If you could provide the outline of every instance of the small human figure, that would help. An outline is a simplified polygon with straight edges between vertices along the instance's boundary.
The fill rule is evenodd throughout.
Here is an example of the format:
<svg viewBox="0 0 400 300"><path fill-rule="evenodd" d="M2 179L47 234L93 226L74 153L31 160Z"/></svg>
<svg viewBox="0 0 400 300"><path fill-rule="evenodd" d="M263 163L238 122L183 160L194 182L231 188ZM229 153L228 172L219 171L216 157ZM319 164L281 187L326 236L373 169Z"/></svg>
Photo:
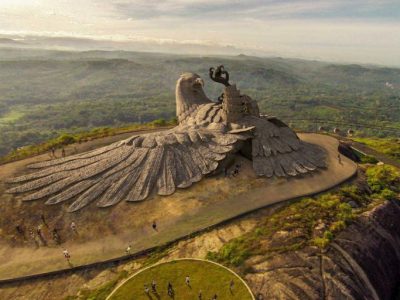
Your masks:
<svg viewBox="0 0 400 300"><path fill-rule="evenodd" d="M150 290L149 289L147 285L144 285L144 290L147 295L149 295Z"/></svg>
<svg viewBox="0 0 400 300"><path fill-rule="evenodd" d="M217 300L217 294L214 294L213 298L211 299L213 300Z"/></svg>
<svg viewBox="0 0 400 300"><path fill-rule="evenodd" d="M55 157L55 148L53 147L51 147L51 155L54 159Z"/></svg>
<svg viewBox="0 0 400 300"><path fill-rule="evenodd" d="M25 238L25 232L24 228L20 225L17 225L16 228L17 233L22 236L25 241L26 236Z"/></svg>
<svg viewBox="0 0 400 300"><path fill-rule="evenodd" d="M229 287L231 292L232 292L234 287L234 283L233 278L230 282L230 283Z"/></svg>
<svg viewBox="0 0 400 300"><path fill-rule="evenodd" d="M77 227L75 223L76 222L71 222L70 227L73 233L76 234L77 234Z"/></svg>
<svg viewBox="0 0 400 300"><path fill-rule="evenodd" d="M202 296L202 291L200 290L198 294L198 300L202 300L203 299Z"/></svg>
<svg viewBox="0 0 400 300"><path fill-rule="evenodd" d="M173 297L174 295L174 293L172 285L169 281L168 284L168 296Z"/></svg>
<svg viewBox="0 0 400 300"><path fill-rule="evenodd" d="M41 225L39 225L36 230L38 236L41 236Z"/></svg>
<svg viewBox="0 0 400 300"><path fill-rule="evenodd" d="M131 245L128 245L127 249L126 247L126 254L130 254L131 249Z"/></svg>
<svg viewBox="0 0 400 300"><path fill-rule="evenodd" d="M70 259L71 257L67 249L64 249L63 252L64 258L68 261L66 262L70 263Z"/></svg>
<svg viewBox="0 0 400 300"><path fill-rule="evenodd" d="M61 242L60 235L59 237L58 231L55 227L52 232L52 236L54 241L58 246Z"/></svg>
<svg viewBox="0 0 400 300"><path fill-rule="evenodd" d="M151 288L153 293L156 294L157 294L156 286L156 282L154 279L151 284Z"/></svg>
<svg viewBox="0 0 400 300"><path fill-rule="evenodd" d="M235 168L232 172L232 176L235 177L238 175L239 171L239 170Z"/></svg>
<svg viewBox="0 0 400 300"><path fill-rule="evenodd" d="M62 149L62 157L65 157L66 155L65 149L63 147Z"/></svg>
<svg viewBox="0 0 400 300"><path fill-rule="evenodd" d="M39 225L36 230L37 234L38 237L44 246L47 246L47 242L45 238L44 234L42 230L42 225Z"/></svg>
<svg viewBox="0 0 400 300"><path fill-rule="evenodd" d="M339 153L338 156L337 156L339 164L341 164L341 156Z"/></svg>
<svg viewBox="0 0 400 300"><path fill-rule="evenodd" d="M239 173L239 172L241 165L240 164L236 164L235 167L235 168L232 175L234 177L238 175Z"/></svg>
<svg viewBox="0 0 400 300"><path fill-rule="evenodd" d="M185 279L185 281L186 285L190 287L190 277L187 275Z"/></svg>
<svg viewBox="0 0 400 300"><path fill-rule="evenodd" d="M152 226L153 230L157 231L157 224L155 220L154 219Z"/></svg>

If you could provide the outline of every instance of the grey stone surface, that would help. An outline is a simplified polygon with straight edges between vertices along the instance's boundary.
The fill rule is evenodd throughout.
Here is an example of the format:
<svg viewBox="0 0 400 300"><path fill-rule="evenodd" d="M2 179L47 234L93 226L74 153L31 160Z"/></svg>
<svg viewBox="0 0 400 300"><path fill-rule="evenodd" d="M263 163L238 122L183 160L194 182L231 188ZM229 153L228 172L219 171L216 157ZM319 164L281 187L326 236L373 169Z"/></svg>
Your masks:
<svg viewBox="0 0 400 300"><path fill-rule="evenodd" d="M257 175L269 177L276 176L280 177L293 176L310 172L325 167L325 151L319 147L301 141L293 131L278 119L260 116L257 103L248 96L242 96L235 85L225 87L222 105L212 102L203 91L203 82L197 74L185 73L179 78L176 88L176 106L179 125L171 130L134 136L127 139L96 150L63 158L38 163L28 166L36 171L30 174L11 179L16 186L8 190L9 193L25 193L23 200L27 201L45 198L48 205L73 200L68 210L75 211L95 201L99 207L107 207L122 201L141 201L147 198L153 191L161 195L170 195L178 188L186 188L216 170L220 161L224 160L228 154L239 151L243 145L242 141L251 140L253 167Z"/></svg>

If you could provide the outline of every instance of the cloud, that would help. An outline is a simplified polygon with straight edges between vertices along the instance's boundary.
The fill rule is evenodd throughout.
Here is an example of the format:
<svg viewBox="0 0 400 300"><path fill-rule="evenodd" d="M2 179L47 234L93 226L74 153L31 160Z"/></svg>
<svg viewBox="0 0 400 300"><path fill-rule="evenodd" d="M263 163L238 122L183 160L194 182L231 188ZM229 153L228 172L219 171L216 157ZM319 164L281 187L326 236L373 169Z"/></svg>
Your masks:
<svg viewBox="0 0 400 300"><path fill-rule="evenodd" d="M249 0L245 1L233 0L229 1L225 0L216 1L204 0L194 0L190 1L178 0L140 0L128 1L120 0L112 3L114 11L118 16L139 19L162 18L166 17L187 19L192 18L208 18L231 19L235 17L240 17L260 19L271 18L277 19L296 18L335 18L339 17L368 18L390 18L395 19L400 16L400 10L396 9L399 5L397 1L385 0L380 1L356 0L351 1L343 0L322 0L318 1L306 0Z"/></svg>
<svg viewBox="0 0 400 300"><path fill-rule="evenodd" d="M304 58L317 58L327 60L340 60L400 65L398 54L400 47L400 4L398 0L322 0L318 1L304 0L132 0L0 0L0 28L3 33L19 33L56 36L57 35L132 42L137 41L159 44L173 43L179 45L225 45L234 46L252 53L275 53L282 56L300 56Z"/></svg>

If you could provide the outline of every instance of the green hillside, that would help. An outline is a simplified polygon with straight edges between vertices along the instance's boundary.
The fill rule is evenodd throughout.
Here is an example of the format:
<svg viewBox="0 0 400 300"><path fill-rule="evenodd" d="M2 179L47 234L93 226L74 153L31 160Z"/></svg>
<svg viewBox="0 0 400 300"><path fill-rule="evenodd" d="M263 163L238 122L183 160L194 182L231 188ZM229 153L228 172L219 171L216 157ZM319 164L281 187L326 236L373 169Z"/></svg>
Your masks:
<svg viewBox="0 0 400 300"><path fill-rule="evenodd" d="M278 116L295 128L313 130L322 125L330 129L336 126L346 131L350 126L360 135L387 136L398 136L400 125L400 69L383 68L354 65L341 65L292 59L251 57L243 55L232 57L202 57L162 54L116 51L65 52L61 51L0 49L0 156L16 148L50 139L66 132L75 133L107 126L124 126L128 124L148 122L158 119L172 119L175 113L174 91L175 83L180 74L185 71L198 72L206 81L206 92L215 100L222 91L222 86L208 80L208 67L223 64L230 71L232 80L245 93L258 100L262 112Z"/></svg>

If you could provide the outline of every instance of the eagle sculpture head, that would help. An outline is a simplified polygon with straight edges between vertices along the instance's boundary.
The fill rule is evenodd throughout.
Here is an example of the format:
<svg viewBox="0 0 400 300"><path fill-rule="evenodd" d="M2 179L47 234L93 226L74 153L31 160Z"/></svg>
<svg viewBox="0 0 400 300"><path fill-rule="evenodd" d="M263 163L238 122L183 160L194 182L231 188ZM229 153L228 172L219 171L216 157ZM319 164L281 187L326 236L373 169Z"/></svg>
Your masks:
<svg viewBox="0 0 400 300"><path fill-rule="evenodd" d="M179 121L185 118L192 109L202 104L210 103L212 102L206 95L203 89L204 83L203 79L197 74L188 72L182 74L178 80L176 86L176 114Z"/></svg>

